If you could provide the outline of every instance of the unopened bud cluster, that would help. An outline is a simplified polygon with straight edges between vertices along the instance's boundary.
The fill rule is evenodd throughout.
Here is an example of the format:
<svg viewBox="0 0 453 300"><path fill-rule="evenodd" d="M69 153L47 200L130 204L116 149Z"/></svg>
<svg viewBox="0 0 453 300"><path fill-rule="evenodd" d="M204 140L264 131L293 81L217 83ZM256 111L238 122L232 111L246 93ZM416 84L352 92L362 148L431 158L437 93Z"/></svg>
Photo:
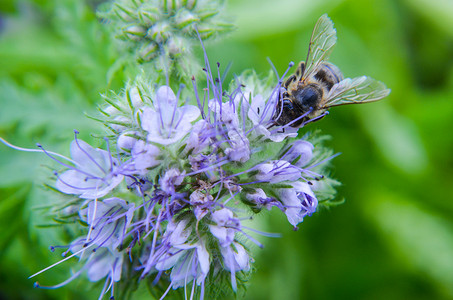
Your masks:
<svg viewBox="0 0 453 300"><path fill-rule="evenodd" d="M190 63L188 56L192 59L191 50L194 40L198 40L197 32L203 40L231 30L233 26L222 18L220 11L223 5L223 0L147 0L122 0L103 5L103 10L99 14L103 19L107 20L118 38L126 42L128 48L132 51L139 62L155 61L162 64L161 60L174 60L178 63L185 62L179 65L184 68L184 63Z"/></svg>

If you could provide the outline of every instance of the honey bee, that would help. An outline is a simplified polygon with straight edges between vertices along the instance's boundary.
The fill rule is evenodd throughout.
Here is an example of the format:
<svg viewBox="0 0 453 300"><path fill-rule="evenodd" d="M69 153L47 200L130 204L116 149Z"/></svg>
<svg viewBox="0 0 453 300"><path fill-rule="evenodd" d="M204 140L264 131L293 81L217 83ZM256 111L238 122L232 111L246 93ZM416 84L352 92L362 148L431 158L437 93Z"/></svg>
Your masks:
<svg viewBox="0 0 453 300"><path fill-rule="evenodd" d="M295 73L287 78L282 84L283 90L278 100L273 118L275 125L296 127L300 127L308 122L319 120L327 114L327 108L347 104L356 104L377 101L387 96L390 92L383 83L366 76L351 78L344 78L342 73L338 67L328 62L328 58L336 43L336 31L330 18L325 13L317 22L313 31L310 42L306 62L300 62Z"/></svg>

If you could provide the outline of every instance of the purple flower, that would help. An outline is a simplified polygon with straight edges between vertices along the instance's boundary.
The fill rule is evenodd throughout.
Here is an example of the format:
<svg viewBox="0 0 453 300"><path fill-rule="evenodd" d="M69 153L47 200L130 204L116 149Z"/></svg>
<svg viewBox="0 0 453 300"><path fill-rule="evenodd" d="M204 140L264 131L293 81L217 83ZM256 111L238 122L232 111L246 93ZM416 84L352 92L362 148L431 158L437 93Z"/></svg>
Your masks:
<svg viewBox="0 0 453 300"><path fill-rule="evenodd" d="M210 257L208 252L202 240L197 240L191 243L187 241L193 229L188 225L188 221L183 219L176 224L171 221L167 226L167 231L163 239L166 247L156 252L157 258L153 257L148 260L155 264L155 269L161 271L172 269L170 276L171 282L171 286L175 289L184 286L195 279L197 285L202 285L209 271Z"/></svg>
<svg viewBox="0 0 453 300"><path fill-rule="evenodd" d="M211 133L213 137L212 130L209 126L208 122L206 122L203 118L195 123L191 131L189 136L185 142L187 150L192 150L192 153L196 154L204 150L212 144Z"/></svg>
<svg viewBox="0 0 453 300"><path fill-rule="evenodd" d="M158 147L142 140L137 140L132 148L131 155L132 153L132 159L135 169L141 174L146 173L146 169L157 166L160 162L157 158L160 153L160 151Z"/></svg>
<svg viewBox="0 0 453 300"><path fill-rule="evenodd" d="M249 141L245 135L240 131L236 129L231 129L228 133L230 147L225 150L225 153L228 157L230 161L235 161L243 163L249 160L251 151L249 145Z"/></svg>
<svg viewBox="0 0 453 300"><path fill-rule="evenodd" d="M185 286L193 280L195 280L197 285L203 285L206 277L209 273L210 259L209 253L201 241L198 241L193 244L182 244L171 248L167 254L163 257L161 262L157 263L156 269L162 271L172 269L170 276L171 282L171 286L175 289Z"/></svg>
<svg viewBox="0 0 453 300"><path fill-rule="evenodd" d="M168 170L167 170L164 175L160 178L159 182L161 189L169 195L174 195L176 186L178 186L183 182L185 174L185 170L184 172L180 172L178 169L173 168Z"/></svg>
<svg viewBox="0 0 453 300"><path fill-rule="evenodd" d="M279 208L283 211L284 209L282 203L275 199L276 198L268 197L261 188L257 188L253 193L250 193L246 194L246 199L248 200L255 205L257 209L262 209L260 208L264 207L269 210L274 206L278 207Z"/></svg>
<svg viewBox="0 0 453 300"><path fill-rule="evenodd" d="M275 108L278 98L278 92L274 89L271 95L267 101L264 100L263 96L259 95L259 94L253 97L247 97L252 93L247 91L244 93L246 98L251 98L250 105L248 112L248 117L252 122L254 126L254 130L255 134L264 136L275 142L280 142L287 138L292 137L296 137L298 129L291 127L287 127L283 130L270 129L270 126L273 122L272 116L273 117Z"/></svg>
<svg viewBox="0 0 453 300"><path fill-rule="evenodd" d="M302 140L297 140L299 141L295 141L289 149L282 158L283 159L290 162L294 165L298 167L303 167L307 165L311 160L313 156L313 152L314 146L310 142Z"/></svg>
<svg viewBox="0 0 453 300"><path fill-rule="evenodd" d="M221 247L226 247L230 245L234 240L235 232L241 228L241 225L239 220L233 216L233 212L226 208L224 208L219 210L212 213L211 218L216 225L209 225L210 232L218 239Z"/></svg>
<svg viewBox="0 0 453 300"><path fill-rule="evenodd" d="M208 104L208 107L213 115L215 121L225 126L228 130L235 129L239 128L239 118L237 114L237 111L239 103L240 98L236 98L232 100L225 102L221 102L221 99L211 99Z"/></svg>
<svg viewBox="0 0 453 300"><path fill-rule="evenodd" d="M257 166L257 170L260 172L256 176L257 179L264 182L276 183L284 181L293 181L298 180L301 176L301 170L298 168L292 165L288 162L284 160L277 160L267 163L263 163Z"/></svg>
<svg viewBox="0 0 453 300"><path fill-rule="evenodd" d="M250 258L247 252L244 247L240 244L236 242L232 242L231 244L225 247L220 248L224 263L225 269L231 273L231 282L233 290L236 291L237 289L237 283L235 277L235 273L239 271L250 271Z"/></svg>
<svg viewBox="0 0 453 300"><path fill-rule="evenodd" d="M310 187L307 183L297 181L292 183L293 188L285 188L279 190L279 197L283 204L285 208L285 213L287 216L289 222L295 227L301 222L305 216L311 216L316 210L318 203L317 199Z"/></svg>
<svg viewBox="0 0 453 300"><path fill-rule="evenodd" d="M124 179L118 160L112 157L109 152L101 149L95 149L85 142L76 138L71 144L70 151L75 167L67 166L71 169L66 171L58 177L56 184L56 188L62 192L68 194L76 194L85 199L96 199L104 196L117 186Z"/></svg>
<svg viewBox="0 0 453 300"><path fill-rule="evenodd" d="M148 141L164 145L169 145L179 141L188 133L192 127L192 122L196 120L200 114L198 107L190 105L185 105L181 107L178 107L177 98L169 86L163 86L158 89L154 103L154 108L148 107L144 107L141 116L142 128L148 132Z"/></svg>
<svg viewBox="0 0 453 300"><path fill-rule="evenodd" d="M86 271L87 278L92 282L96 282L104 278L105 278L105 283L99 298L100 298L111 289L111 299L113 298L114 292L114 282L118 282L121 278L123 261L123 253L109 247L102 247L91 253L86 257L84 259L82 256L84 252L80 256L82 261L85 261L85 264L80 271ZM83 250L83 246L76 246L70 251L77 253ZM83 238L75 241L76 245L82 245Z"/></svg>
<svg viewBox="0 0 453 300"><path fill-rule="evenodd" d="M108 247L102 247L88 257L87 262L85 266L87 274L88 279L93 282L99 281L101 279L107 276L115 282L118 282L121 278L123 259L123 253L117 251Z"/></svg>
<svg viewBox="0 0 453 300"><path fill-rule="evenodd" d="M101 201L91 201L88 205L88 207L80 211L81 219L90 225L90 230L85 241L86 244L95 244L98 246L111 247L116 248L122 244L126 233L132 220L135 206L133 202L128 204L123 200L118 198L111 198Z"/></svg>

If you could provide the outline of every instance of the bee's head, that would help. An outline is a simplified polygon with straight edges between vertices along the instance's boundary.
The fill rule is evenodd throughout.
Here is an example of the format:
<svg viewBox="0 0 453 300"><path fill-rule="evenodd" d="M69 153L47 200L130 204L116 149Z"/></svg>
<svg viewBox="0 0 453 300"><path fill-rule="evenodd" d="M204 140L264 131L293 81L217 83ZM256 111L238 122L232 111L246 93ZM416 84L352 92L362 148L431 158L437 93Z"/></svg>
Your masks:
<svg viewBox="0 0 453 300"><path fill-rule="evenodd" d="M305 112L311 109L316 110L322 97L322 90L318 87L314 85L307 85L307 86L301 89L295 91L293 94L294 99L296 104L301 108L303 112Z"/></svg>

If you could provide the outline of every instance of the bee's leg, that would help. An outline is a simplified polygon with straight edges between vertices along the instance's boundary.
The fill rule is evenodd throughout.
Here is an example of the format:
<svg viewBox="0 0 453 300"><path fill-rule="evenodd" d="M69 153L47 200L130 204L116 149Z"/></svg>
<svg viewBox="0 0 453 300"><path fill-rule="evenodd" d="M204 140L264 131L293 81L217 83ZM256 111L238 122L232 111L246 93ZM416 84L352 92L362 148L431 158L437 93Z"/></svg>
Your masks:
<svg viewBox="0 0 453 300"><path fill-rule="evenodd" d="M289 77L288 78L283 84L283 86L286 90L290 84L297 79L296 76L297 75L292 74L294 75L292 75Z"/></svg>
<svg viewBox="0 0 453 300"><path fill-rule="evenodd" d="M297 68L296 73L297 78L300 78L303 74L305 70L305 62L301 61L303 62L300 62Z"/></svg>
<svg viewBox="0 0 453 300"><path fill-rule="evenodd" d="M295 108L291 100L287 98L283 98L278 105L274 115L273 119L276 125L284 126L296 118L294 108L295 110Z"/></svg>

